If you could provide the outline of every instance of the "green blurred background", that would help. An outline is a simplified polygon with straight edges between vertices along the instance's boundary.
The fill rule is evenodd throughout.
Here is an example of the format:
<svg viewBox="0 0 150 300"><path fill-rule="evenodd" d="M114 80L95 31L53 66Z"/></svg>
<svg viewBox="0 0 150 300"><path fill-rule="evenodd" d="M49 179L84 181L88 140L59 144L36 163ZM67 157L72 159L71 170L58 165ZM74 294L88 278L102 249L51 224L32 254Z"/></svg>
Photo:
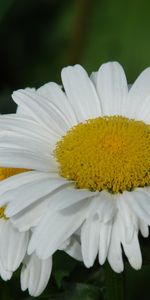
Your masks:
<svg viewBox="0 0 150 300"><path fill-rule="evenodd" d="M15 111L15 106L11 100L11 94L13 90L28 87L37 87L49 81L55 81L60 82L60 72L63 67L69 64L81 63L86 69L90 73L97 70L102 63L112 60L117 60L122 64L126 72L129 83L132 83L143 69L150 66L150 1L138 0L115 0L113 1L107 0L16 0L0 0L0 113L9 113ZM55 255L54 264L54 272L50 283L47 289L40 299L67 300L77 300L108 299L108 290L111 291L111 286L107 287L105 277L105 272L96 264L92 269L87 270L80 264L67 257L59 253ZM140 272L133 271L127 264L123 275L117 275L113 274L113 280L123 280L124 284L125 299L150 300L150 247L149 238L145 242L141 240L143 250L144 266ZM30 299L25 292L21 294L19 284L19 276L17 272L13 279L8 283L0 282L0 300Z"/></svg>
<svg viewBox="0 0 150 300"><path fill-rule="evenodd" d="M115 0L31 0L0 0L0 64L1 68L0 73L0 112L11 112L14 108L9 100L11 92L15 89L22 88L29 86L37 87L48 81L55 81L60 82L60 72L63 67L69 64L81 63L86 68L89 73L96 69L104 62L112 60L117 60L124 66L129 82L133 82L137 76L145 67L150 66L150 2L139 0L127 0L125 1Z"/></svg>

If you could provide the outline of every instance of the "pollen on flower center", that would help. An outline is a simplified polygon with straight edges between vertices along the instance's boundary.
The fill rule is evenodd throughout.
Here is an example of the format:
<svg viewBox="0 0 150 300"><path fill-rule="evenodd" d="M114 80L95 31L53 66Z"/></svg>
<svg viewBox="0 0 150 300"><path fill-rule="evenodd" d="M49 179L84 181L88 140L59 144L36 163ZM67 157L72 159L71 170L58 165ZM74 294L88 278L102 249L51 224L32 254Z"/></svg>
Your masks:
<svg viewBox="0 0 150 300"><path fill-rule="evenodd" d="M11 176L19 174L27 171L27 169L19 168L0 168L0 181L1 181L8 178L8 177L12 177Z"/></svg>
<svg viewBox="0 0 150 300"><path fill-rule="evenodd" d="M107 116L88 120L84 123L80 123L69 130L56 145L54 152L54 155L60 166L60 175L68 179L75 181L77 188L86 188L95 191L107 190L113 193L122 192L126 190L130 191L136 187L142 187L150 185L150 126L141 121L137 121L120 116Z"/></svg>
<svg viewBox="0 0 150 300"><path fill-rule="evenodd" d="M5 214L5 210L6 206L2 206L4 207L0 207L0 219L3 218L6 220L7 220L7 218Z"/></svg>

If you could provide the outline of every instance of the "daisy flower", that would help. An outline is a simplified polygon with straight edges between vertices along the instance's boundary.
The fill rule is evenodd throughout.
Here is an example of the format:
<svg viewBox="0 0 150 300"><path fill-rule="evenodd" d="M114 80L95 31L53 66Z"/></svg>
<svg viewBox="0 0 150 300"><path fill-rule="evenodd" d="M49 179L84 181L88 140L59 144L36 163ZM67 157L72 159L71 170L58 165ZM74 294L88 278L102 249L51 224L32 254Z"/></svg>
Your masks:
<svg viewBox="0 0 150 300"><path fill-rule="evenodd" d="M86 267L92 267L97 256L101 266L107 258L111 266L116 272L121 272L123 268L122 248L132 267L136 269L141 268L142 260L138 237L139 230L144 237L148 237L148 227L150 221L150 133L149 135L150 68L146 69L138 78L133 85L129 88L123 69L117 62L111 62L103 65L89 78L86 72L81 66L67 67L62 70L62 81L63 87L51 82L36 90L19 90L13 93L13 98L19 107L20 113L16 115L0 116L0 127L3 131L0 142L0 166L7 168L26 168L28 171L9 178L3 181L0 186L0 205L6 207L5 211L6 217L11 218L11 222L23 233L33 227L34 229L28 248L29 255L35 252L40 259L47 259L67 240L78 230L80 232L81 248L84 263Z"/></svg>

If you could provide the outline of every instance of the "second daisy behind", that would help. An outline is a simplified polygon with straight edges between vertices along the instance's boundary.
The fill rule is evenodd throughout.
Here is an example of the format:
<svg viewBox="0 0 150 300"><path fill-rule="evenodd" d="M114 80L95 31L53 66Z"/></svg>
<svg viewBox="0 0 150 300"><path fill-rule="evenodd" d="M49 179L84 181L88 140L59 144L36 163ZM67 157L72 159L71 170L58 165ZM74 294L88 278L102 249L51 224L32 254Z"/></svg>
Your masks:
<svg viewBox="0 0 150 300"><path fill-rule="evenodd" d="M28 254L35 252L42 259L48 258L69 238L78 230L80 234L82 253L84 264L91 268L98 254L99 263L103 264L107 258L112 268L117 272L122 272L123 266L121 244L132 267L138 270L141 266L142 260L138 237L139 230L144 237L148 237L148 225L150 225L150 133L149 129L150 117L150 68L146 69L129 89L123 69L119 64L110 62L101 66L99 70L89 78L87 74L81 66L67 67L62 70L62 80L65 93L58 84L50 82L37 90L21 90L14 92L13 97L19 108L19 115L1 116L0 121L0 127L4 133L0 140L0 163L1 167L25 168L31 170L23 174L24 181L21 175L16 175L13 179L7 180L10 190L5 189L5 182L0 184L0 206L6 205L6 217L11 217L14 226L18 227L21 232L34 227L33 235L29 244Z"/></svg>

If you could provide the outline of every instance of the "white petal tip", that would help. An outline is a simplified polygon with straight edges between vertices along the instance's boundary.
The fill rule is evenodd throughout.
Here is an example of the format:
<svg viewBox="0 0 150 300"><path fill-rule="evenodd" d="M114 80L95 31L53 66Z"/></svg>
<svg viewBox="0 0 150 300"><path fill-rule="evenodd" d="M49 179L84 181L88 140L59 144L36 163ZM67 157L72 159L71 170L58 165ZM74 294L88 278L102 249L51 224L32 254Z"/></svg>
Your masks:
<svg viewBox="0 0 150 300"><path fill-rule="evenodd" d="M91 268L93 265L86 262L86 264L84 261L84 266L85 264L86 268Z"/></svg>
<svg viewBox="0 0 150 300"><path fill-rule="evenodd" d="M106 257L99 257L99 264L102 265L105 263L106 259Z"/></svg>
<svg viewBox="0 0 150 300"><path fill-rule="evenodd" d="M121 267L121 268L116 266L116 267L112 269L117 273L119 273L123 272L124 268L125 267Z"/></svg>
<svg viewBox="0 0 150 300"><path fill-rule="evenodd" d="M140 270L142 266L142 259L136 259L135 257L131 257L129 260L130 265L136 270Z"/></svg>
<svg viewBox="0 0 150 300"><path fill-rule="evenodd" d="M123 272L124 268L124 266L122 260L119 261L118 259L118 263L117 261L115 265L113 262L113 264L109 262L111 267L116 273L120 273Z"/></svg>
<svg viewBox="0 0 150 300"><path fill-rule="evenodd" d="M10 280L12 276L12 272L10 271L6 271L8 270L1 272L0 275L3 280L6 281Z"/></svg>

